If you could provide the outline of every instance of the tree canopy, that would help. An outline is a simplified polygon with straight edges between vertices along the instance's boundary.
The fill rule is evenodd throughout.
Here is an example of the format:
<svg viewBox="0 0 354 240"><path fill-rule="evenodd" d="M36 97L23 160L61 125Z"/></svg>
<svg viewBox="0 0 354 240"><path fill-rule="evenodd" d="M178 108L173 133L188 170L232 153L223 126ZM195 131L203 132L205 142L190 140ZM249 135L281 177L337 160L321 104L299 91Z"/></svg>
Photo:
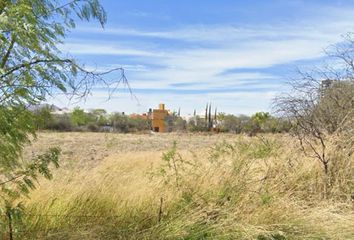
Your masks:
<svg viewBox="0 0 354 240"><path fill-rule="evenodd" d="M59 149L49 149L47 153L37 156L30 160L22 158L22 152L24 147L35 135L36 126L33 114L28 111L28 107L45 100L50 95L61 93L79 97L86 96L94 84L106 84L126 82L123 69L117 68L105 73L99 73L88 71L69 56L61 52L58 46L63 43L67 33L75 27L75 21L96 19L103 27L106 21L106 14L98 0L74 0L70 1L32 0L0 0L0 7L0 185L3 191L0 195L1 199L6 195L17 196L34 187L33 181L40 174L50 178L50 174L48 166L51 162L58 167L58 159ZM103 76L116 70L121 73L119 79L113 79L108 83Z"/></svg>
<svg viewBox="0 0 354 240"><path fill-rule="evenodd" d="M334 157L330 156L328 145L335 145L344 152L348 151L347 156L352 155L353 144L354 108L354 43L352 35L348 35L341 44L337 44L327 52L330 63L311 70L312 71L299 72L299 78L290 82L290 91L279 96L275 100L275 104L276 110L289 120L292 124L292 132L299 140L305 154L320 161L326 174L330 174L330 168L334 163Z"/></svg>

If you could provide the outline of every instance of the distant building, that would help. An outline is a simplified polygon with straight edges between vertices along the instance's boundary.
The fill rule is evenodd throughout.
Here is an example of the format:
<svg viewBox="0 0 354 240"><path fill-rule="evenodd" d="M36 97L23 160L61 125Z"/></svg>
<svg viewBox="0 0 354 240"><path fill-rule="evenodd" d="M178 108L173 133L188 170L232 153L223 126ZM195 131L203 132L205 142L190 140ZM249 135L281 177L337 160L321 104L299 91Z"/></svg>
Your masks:
<svg viewBox="0 0 354 240"><path fill-rule="evenodd" d="M157 109L149 110L149 113L148 113L151 120L151 122L152 130L155 132L166 132L170 131L170 130L169 126L171 125L168 120L169 120L169 112L165 109L165 105L163 104L159 104L159 108Z"/></svg>
<svg viewBox="0 0 354 240"><path fill-rule="evenodd" d="M130 114L129 117L133 119L139 119L148 120L149 118L149 117L146 113L142 114L140 114L132 113L134 114ZM124 115L123 113L122 115Z"/></svg>
<svg viewBox="0 0 354 240"><path fill-rule="evenodd" d="M30 111L35 112L42 111L40 110L46 109L50 111L50 113L57 115L62 115L71 113L73 111L66 108L61 108L53 104L49 104L45 103L44 104L32 105L28 108Z"/></svg>
<svg viewBox="0 0 354 240"><path fill-rule="evenodd" d="M136 113L130 114L129 118L136 119L150 120L151 122L151 130L155 132L170 132L172 131L173 121L173 117L168 110L165 109L165 105L161 103L158 108L159 109L152 109L150 108L147 113L139 114L134 114Z"/></svg>

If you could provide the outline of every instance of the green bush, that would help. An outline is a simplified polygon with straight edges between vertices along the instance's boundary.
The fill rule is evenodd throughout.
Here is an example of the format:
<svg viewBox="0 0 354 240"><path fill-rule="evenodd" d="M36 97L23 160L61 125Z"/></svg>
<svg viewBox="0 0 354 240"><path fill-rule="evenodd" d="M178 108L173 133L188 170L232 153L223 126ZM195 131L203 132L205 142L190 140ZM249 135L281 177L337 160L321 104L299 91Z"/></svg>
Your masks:
<svg viewBox="0 0 354 240"><path fill-rule="evenodd" d="M49 123L48 124L46 129L50 130L61 131L72 131L74 130L74 126L73 126L69 116L65 114L63 115L57 115L53 116L53 121Z"/></svg>

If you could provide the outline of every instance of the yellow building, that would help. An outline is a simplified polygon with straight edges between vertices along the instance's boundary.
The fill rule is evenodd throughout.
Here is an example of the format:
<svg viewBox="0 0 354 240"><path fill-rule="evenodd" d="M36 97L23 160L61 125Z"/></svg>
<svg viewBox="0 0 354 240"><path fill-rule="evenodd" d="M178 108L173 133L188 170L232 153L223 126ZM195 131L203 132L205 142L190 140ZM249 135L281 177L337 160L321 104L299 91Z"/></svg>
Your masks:
<svg viewBox="0 0 354 240"><path fill-rule="evenodd" d="M155 132L167 132L168 128L166 126L166 119L169 115L168 111L166 110L165 109L165 105L163 104L159 104L159 108L157 109L153 109L151 113L151 111L148 113L152 115L150 116L151 120L152 130Z"/></svg>

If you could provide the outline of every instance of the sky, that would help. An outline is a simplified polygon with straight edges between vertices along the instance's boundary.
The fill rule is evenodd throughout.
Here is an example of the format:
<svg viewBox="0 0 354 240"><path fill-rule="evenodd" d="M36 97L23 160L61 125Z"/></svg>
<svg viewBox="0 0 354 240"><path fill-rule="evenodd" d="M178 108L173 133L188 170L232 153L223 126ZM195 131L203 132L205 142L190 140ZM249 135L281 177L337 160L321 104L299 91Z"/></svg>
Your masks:
<svg viewBox="0 0 354 240"><path fill-rule="evenodd" d="M111 112L142 113L164 102L169 110L181 110L182 115L192 114L195 108L197 112L203 112L206 104L210 103L221 112L236 114L250 114L260 111L272 111L271 104L274 97L287 90L286 82L296 76L296 69L308 68L320 64L325 58L324 49L343 40L342 35L354 30L354 1L318 0L244 0L102 0L101 2L107 12L108 21L104 29L96 22L78 22L76 28L70 32L60 47L63 53L73 56L88 68L103 71L118 67L123 67L135 97L126 89L121 89L108 99L107 89L94 88L91 95L83 102L71 102L60 96L54 97L50 102L62 107L103 108ZM108 77L119 79L119 73Z"/></svg>

